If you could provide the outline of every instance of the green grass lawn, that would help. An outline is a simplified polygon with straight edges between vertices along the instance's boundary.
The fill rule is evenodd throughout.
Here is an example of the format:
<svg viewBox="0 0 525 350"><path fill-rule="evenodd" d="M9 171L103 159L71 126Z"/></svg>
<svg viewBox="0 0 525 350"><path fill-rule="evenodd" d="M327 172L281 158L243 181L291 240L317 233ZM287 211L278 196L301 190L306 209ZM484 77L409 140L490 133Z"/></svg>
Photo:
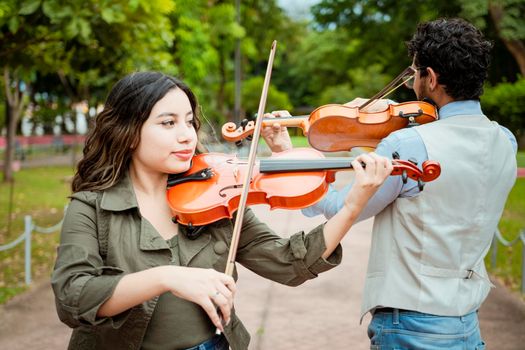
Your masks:
<svg viewBox="0 0 525 350"><path fill-rule="evenodd" d="M490 252L486 259L486 264L489 268L489 271L500 277L505 284L517 291L521 290L521 284L522 272L521 267L523 244L519 241L509 248L498 243L498 251L495 268L491 266ZM513 241L525 227L525 178L519 178L512 190L506 203L505 209L499 224L499 228L502 235L507 241ZM519 151L517 157L518 167L525 167L525 151Z"/></svg>
<svg viewBox="0 0 525 350"><path fill-rule="evenodd" d="M10 184L0 184L0 246L11 242L24 232L24 215L31 215L36 225L43 227L49 227L59 222L63 216L63 212L70 190L69 180L74 171L69 167L45 167L41 168L23 169L15 174L11 220L11 230L7 233L8 219L7 221L10 192ZM24 276L24 243L22 242L15 247L0 253L0 304L21 291L25 289ZM59 232L49 234L33 233L32 242L32 279L37 279L49 276L55 257L59 236Z"/></svg>
<svg viewBox="0 0 525 350"><path fill-rule="evenodd" d="M521 274L525 272L521 270L521 265L523 245L520 240L511 247L507 247L498 243L498 252L495 268L491 266L490 251L485 260L489 271L499 276L506 285L517 291L521 289ZM513 241L525 227L525 178L518 179L509 196L501 219L499 224L499 228L502 235L507 241Z"/></svg>

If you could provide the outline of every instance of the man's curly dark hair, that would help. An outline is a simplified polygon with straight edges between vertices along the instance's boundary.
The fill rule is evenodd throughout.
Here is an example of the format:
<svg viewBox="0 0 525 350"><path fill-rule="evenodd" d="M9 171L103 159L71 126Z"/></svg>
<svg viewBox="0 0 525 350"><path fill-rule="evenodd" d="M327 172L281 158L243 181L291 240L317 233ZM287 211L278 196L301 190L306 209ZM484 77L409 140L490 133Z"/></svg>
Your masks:
<svg viewBox="0 0 525 350"><path fill-rule="evenodd" d="M483 84L487 76L487 72L490 61L490 51L492 47L492 43L486 40L481 32L474 26L461 18L441 19L419 24L416 32L410 41L406 42L410 56L414 58L415 65L422 68L431 67L438 75L438 83L444 85L446 93L456 100L479 99L483 92ZM428 74L425 69L419 69L421 76Z"/></svg>

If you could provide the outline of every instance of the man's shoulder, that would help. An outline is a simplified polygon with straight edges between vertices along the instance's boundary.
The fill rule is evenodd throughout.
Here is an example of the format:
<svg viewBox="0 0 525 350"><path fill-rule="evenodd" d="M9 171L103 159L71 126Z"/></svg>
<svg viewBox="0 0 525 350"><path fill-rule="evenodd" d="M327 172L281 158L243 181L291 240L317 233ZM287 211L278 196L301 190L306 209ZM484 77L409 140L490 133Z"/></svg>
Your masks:
<svg viewBox="0 0 525 350"><path fill-rule="evenodd" d="M398 130L394 131L381 141L381 144L395 150L399 150L399 148L412 147L416 147L419 145L424 145L421 137L414 128L405 128Z"/></svg>

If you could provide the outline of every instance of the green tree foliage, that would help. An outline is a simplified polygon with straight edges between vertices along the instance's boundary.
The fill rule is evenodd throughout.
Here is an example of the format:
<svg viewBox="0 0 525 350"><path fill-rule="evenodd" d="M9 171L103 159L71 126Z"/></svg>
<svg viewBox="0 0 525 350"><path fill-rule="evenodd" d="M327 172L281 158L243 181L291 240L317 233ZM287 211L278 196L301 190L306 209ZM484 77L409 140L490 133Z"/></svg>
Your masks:
<svg viewBox="0 0 525 350"><path fill-rule="evenodd" d="M500 0L496 1L478 0L456 0L462 6L461 16L470 20L478 27L483 30L494 28L497 35L514 58L520 70L522 76L525 76L525 0Z"/></svg>
<svg viewBox="0 0 525 350"><path fill-rule="evenodd" d="M360 40L352 61L354 66L361 65L380 64L390 76L395 76L410 63L403 42L409 40L419 22L436 18L440 16L454 16L459 12L459 6L452 1L398 0L324 0L313 8L313 13L317 22L321 28L344 28L350 37Z"/></svg>
<svg viewBox="0 0 525 350"><path fill-rule="evenodd" d="M314 31L310 31L304 38L301 43L294 51L289 53L289 79L287 89L291 90L290 94L296 103L300 105L308 105L315 106L319 101L319 97L325 89L341 84L347 83L348 78L347 73L347 67L351 67L351 57L355 50L357 43L350 39L346 31L342 30L327 30L322 32Z"/></svg>
<svg viewBox="0 0 525 350"><path fill-rule="evenodd" d="M257 113L264 81L264 76L255 76L243 81L242 90L242 97L244 108L248 117L252 117ZM274 84L270 84L268 92L266 107L266 111L289 110L293 107L287 94L279 90ZM233 96L234 86L232 82L227 85L227 94L228 100L232 100Z"/></svg>
<svg viewBox="0 0 525 350"><path fill-rule="evenodd" d="M24 95L41 86L48 95L66 95L71 103L92 98L92 90L105 91L107 87L125 72L144 68L174 71L169 54L166 49L172 42L170 23L166 16L173 8L174 3L169 0L140 0L128 1L120 0L109 2L102 0L76 1L48 0L26 0L21 2L12 0L0 2L0 67L4 72L4 83L6 87L8 144L4 166L4 177L9 180L15 129L23 109ZM61 84L52 85L45 83L53 80L57 75Z"/></svg>
<svg viewBox="0 0 525 350"><path fill-rule="evenodd" d="M248 51L244 50L244 54L250 54L249 40L245 38L245 29L235 22L235 9L232 3L226 3L222 1L191 0L186 1L177 1L176 11L171 15L172 24L175 29L174 54L175 61L179 69L179 74L194 91L207 112L206 115L216 120L225 120L229 109L225 91L227 82L233 80L233 56L235 41L242 38Z"/></svg>
<svg viewBox="0 0 525 350"><path fill-rule="evenodd" d="M525 78L522 77L514 83L503 82L494 86L486 86L485 91L481 99L482 106L484 111L491 119L495 119L515 132L519 136L525 135Z"/></svg>
<svg viewBox="0 0 525 350"><path fill-rule="evenodd" d="M234 70L234 53L237 40L241 40L243 85L242 90L243 110L247 113L253 112L251 106L258 104L262 85L258 86L250 82L251 77L264 76L269 50L273 40L279 40L277 55L274 65L275 69L274 80L279 65L285 52L287 38L296 34L291 29L294 25L277 5L275 1L241 1L241 25L236 23L236 12L233 2L200 0L178 1L175 12L170 16L175 29L174 55L180 76L190 85L197 95L207 117L220 122L233 119L234 96L233 92ZM255 86L259 90L247 91ZM286 95L284 99L290 103ZM273 18L270 24L268 18Z"/></svg>
<svg viewBox="0 0 525 350"><path fill-rule="evenodd" d="M354 69L374 65L381 67L374 72L370 71L369 77L372 81L374 74L385 74L391 77L395 76L410 63L403 42L409 40L418 23L442 17L465 17L484 31L485 36L494 42L493 61L489 74L489 80L491 84L483 98L484 104L491 112L490 116L508 126L517 134L522 133L525 111L516 99L521 93L520 84L503 83L498 88L498 83L505 80L514 81L518 78L517 73L525 74L525 0L502 0L498 1L476 0L430 1L424 0L323 0L312 9L317 22L323 33L329 30L343 30L348 37L354 39L347 44L354 47L346 59ZM352 84L351 72L347 82L328 86L321 95L314 93L314 96L321 96L321 101L338 100L338 95L354 93L352 87L363 86L367 81ZM401 91L396 94L404 98L413 96ZM343 66L347 72L351 71L348 64ZM495 103L495 96L504 98Z"/></svg>

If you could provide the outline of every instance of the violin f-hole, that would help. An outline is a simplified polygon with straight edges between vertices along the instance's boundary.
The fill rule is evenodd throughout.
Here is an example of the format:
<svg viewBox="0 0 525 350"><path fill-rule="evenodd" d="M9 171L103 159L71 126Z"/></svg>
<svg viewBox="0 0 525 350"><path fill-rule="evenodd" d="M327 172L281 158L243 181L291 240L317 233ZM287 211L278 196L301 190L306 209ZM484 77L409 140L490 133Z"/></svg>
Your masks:
<svg viewBox="0 0 525 350"><path fill-rule="evenodd" d="M222 192L231 189L236 189L241 188L244 186L241 184L237 184L233 185L227 186L223 188L219 191L219 195L224 198L224 197L228 196Z"/></svg>

